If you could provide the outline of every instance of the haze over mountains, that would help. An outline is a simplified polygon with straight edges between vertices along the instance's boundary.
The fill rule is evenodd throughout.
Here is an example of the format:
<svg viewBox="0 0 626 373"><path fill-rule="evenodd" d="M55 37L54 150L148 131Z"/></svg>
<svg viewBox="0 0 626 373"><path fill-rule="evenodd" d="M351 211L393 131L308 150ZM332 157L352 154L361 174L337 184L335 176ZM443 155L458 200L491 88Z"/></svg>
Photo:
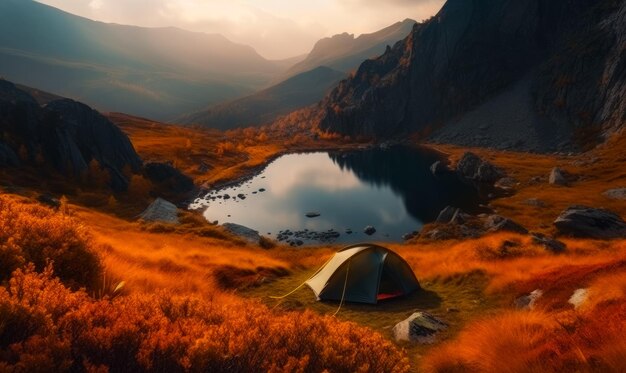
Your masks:
<svg viewBox="0 0 626 373"><path fill-rule="evenodd" d="M416 22L411 19L405 19L404 21L398 22L379 31L368 34L363 34L355 38L353 34L344 33L335 35L331 37L322 39L316 43L312 50L304 60L296 64L285 73L282 77L290 77L313 69L320 66L325 66L342 72L348 73L354 70L364 61L370 58L377 57L383 53L388 45L392 46L397 42L405 38L411 31Z"/></svg>
<svg viewBox="0 0 626 373"><path fill-rule="evenodd" d="M213 106L208 109L179 118L180 123L197 124L220 129L229 129L240 127L258 126L270 123L280 116L303 107L316 103L324 97L332 87L345 77L345 73L322 66L309 71L299 74L271 87L245 97Z"/></svg>
<svg viewBox="0 0 626 373"><path fill-rule="evenodd" d="M165 121L183 118L187 123L192 119L206 125L222 128L268 123L284 113L318 102L339 79L365 59L379 55L389 46L405 37L415 22L408 19L374 33L356 37L344 33L318 42L309 55L274 61L263 58L251 47L234 43L220 35L191 32L175 28L148 28L105 23L89 20L31 0L5 0L0 3L0 74L7 79L86 102L102 111L118 111ZM205 114L197 110L211 106Z"/></svg>
<svg viewBox="0 0 626 373"><path fill-rule="evenodd" d="M250 47L233 43L222 36L190 32L174 28L145 28L102 23L69 14L54 8L29 0L3 0L0 4L0 72L5 78L87 102L104 111L121 111L162 120L167 120L206 105L254 91L264 86L280 72L287 68L286 62L266 60Z"/></svg>
<svg viewBox="0 0 626 373"><path fill-rule="evenodd" d="M395 137L418 131L437 141L462 145L538 151L573 150L589 147L601 141L604 135L622 127L626 117L626 67L624 58L626 51L626 2L610 0L581 0L546 2L538 0L467 1L463 0L449 0L437 16L425 23L417 25L403 42L397 44L378 59L365 61L354 77L344 81L320 103L318 111L321 129L349 135L380 138Z"/></svg>
<svg viewBox="0 0 626 373"><path fill-rule="evenodd" d="M242 98L218 104L192 114L184 116L179 119L182 123L193 123L221 129L259 125L270 123L278 117L291 111L311 105L321 100L341 79L346 77L365 60L379 56L390 46L405 38L415 25L415 21L406 19L376 32L355 37L351 34L344 33L320 40L302 61L294 65L274 81L284 80L271 87Z"/></svg>

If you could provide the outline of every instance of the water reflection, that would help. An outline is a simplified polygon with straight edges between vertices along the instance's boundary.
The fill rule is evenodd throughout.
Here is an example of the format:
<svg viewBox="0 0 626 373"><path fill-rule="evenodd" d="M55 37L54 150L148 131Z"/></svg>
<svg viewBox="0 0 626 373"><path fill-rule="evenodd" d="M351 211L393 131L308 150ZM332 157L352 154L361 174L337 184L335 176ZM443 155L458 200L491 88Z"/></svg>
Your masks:
<svg viewBox="0 0 626 373"><path fill-rule="evenodd" d="M205 216L209 221L230 222L244 225L275 237L281 229L323 231L334 229L340 232L339 242L356 242L366 240L389 241L400 241L403 234L419 229L425 223L434 220L441 209L448 205L458 206L471 210L477 206L477 196L472 188L462 183L453 175L433 176L428 167L439 158L434 152L423 149L403 147L395 147L387 150L373 149L329 154L324 152L286 155L273 162L262 172L243 184L210 193L207 197L196 201L189 207L196 208L206 207ZM361 231L368 225L376 226L377 232L372 236L367 236ZM321 216L308 219L305 214L311 211L319 212ZM246 198L218 198L226 194L232 197L242 193ZM354 234L345 234L346 229L352 229Z"/></svg>

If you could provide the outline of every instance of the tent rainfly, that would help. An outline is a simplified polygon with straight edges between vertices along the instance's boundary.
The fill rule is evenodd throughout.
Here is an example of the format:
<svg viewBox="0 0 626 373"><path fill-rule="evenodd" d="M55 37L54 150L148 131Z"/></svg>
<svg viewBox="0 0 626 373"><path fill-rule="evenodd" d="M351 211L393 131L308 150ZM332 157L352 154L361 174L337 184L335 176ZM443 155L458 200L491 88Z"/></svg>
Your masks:
<svg viewBox="0 0 626 373"><path fill-rule="evenodd" d="M316 295L318 300L335 300L351 302L375 304L380 300L388 299L406 295L421 288L414 273L406 261L397 254L387 248L370 244L358 244L344 248L338 252L306 282Z"/></svg>

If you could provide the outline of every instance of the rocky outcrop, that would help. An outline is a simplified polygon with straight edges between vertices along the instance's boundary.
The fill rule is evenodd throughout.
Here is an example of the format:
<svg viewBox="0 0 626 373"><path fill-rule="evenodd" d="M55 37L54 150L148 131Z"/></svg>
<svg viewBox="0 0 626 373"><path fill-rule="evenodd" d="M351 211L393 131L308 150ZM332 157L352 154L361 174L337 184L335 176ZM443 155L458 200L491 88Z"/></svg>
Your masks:
<svg viewBox="0 0 626 373"><path fill-rule="evenodd" d="M551 238L543 234L539 233L531 233L533 243L543 246L547 250L554 253L560 253L566 250L566 244L553 238Z"/></svg>
<svg viewBox="0 0 626 373"><path fill-rule="evenodd" d="M515 222L510 219L495 214L493 215L489 215L485 220L484 226L487 232L503 232L501 231L512 232L522 234L528 234L528 230L519 224Z"/></svg>
<svg viewBox="0 0 626 373"><path fill-rule="evenodd" d="M415 342L425 344L434 343L436 334L440 331L448 328L448 324L432 315L425 312L414 312L411 316L395 325L392 331L395 341L402 341Z"/></svg>
<svg viewBox="0 0 626 373"><path fill-rule="evenodd" d="M508 218L495 214L481 214L476 216L466 213L460 209L449 206L443 209L434 223L425 225L419 235L419 237L428 239L437 240L475 238L491 233L498 232L510 232L524 235L528 234L528 230L519 224Z"/></svg>
<svg viewBox="0 0 626 373"><path fill-rule="evenodd" d="M522 296L516 299L514 303L516 308L519 309L530 310L534 309L536 303L543 295L543 290L537 289L526 295Z"/></svg>
<svg viewBox="0 0 626 373"><path fill-rule="evenodd" d="M458 162L456 168L457 172L462 178L481 183L493 184L506 175L504 172L487 161L483 160L472 152L466 152Z"/></svg>
<svg viewBox="0 0 626 373"><path fill-rule="evenodd" d="M261 237L258 231L252 229L238 224L232 223L224 223L222 226L229 232L234 235L241 238L250 243L255 244L259 244Z"/></svg>
<svg viewBox="0 0 626 373"><path fill-rule="evenodd" d="M563 172L560 168L556 167L554 167L551 171L548 179L549 183L549 184L562 186L566 186L568 183L568 181Z"/></svg>
<svg viewBox="0 0 626 373"><path fill-rule="evenodd" d="M626 200L626 188L614 188L616 189L611 189L604 192L603 195L611 199Z"/></svg>
<svg viewBox="0 0 626 373"><path fill-rule="evenodd" d="M140 216L141 220L152 222L159 222L173 224L179 224L178 214L178 210L177 206L172 203L161 198L157 198Z"/></svg>
<svg viewBox="0 0 626 373"><path fill-rule="evenodd" d="M319 104L320 129L347 135L371 137L390 137L412 132L431 133L434 139L442 131L459 129L457 136L448 136L442 141L500 148L544 151L582 148L596 140L603 133L622 126L626 117L626 66L623 62L623 54L626 47L626 3L610 0L574 0L560 1L522 0L448 0L439 13L429 21L416 25L406 39L390 48L380 58L364 61L352 78L343 81ZM496 100L500 100L488 110L478 110ZM470 112L474 116L464 123L460 123ZM504 113L492 109L506 107Z"/></svg>
<svg viewBox="0 0 626 373"><path fill-rule="evenodd" d="M142 164L129 139L120 129L99 113L85 105L68 99L55 100L41 108L34 98L8 81L0 80L0 163L16 164L14 154L20 154L30 164L45 162L66 175L78 176L87 170L91 161L95 159L101 168L109 171L112 189L125 190L128 185L127 177L123 171L140 172ZM2 158L9 159L9 162L1 162Z"/></svg>
<svg viewBox="0 0 626 373"><path fill-rule="evenodd" d="M592 208L583 206L572 206L561 213L559 217L555 220L554 224L561 234L585 238L608 239L626 237L626 222L618 215L608 210Z"/></svg>

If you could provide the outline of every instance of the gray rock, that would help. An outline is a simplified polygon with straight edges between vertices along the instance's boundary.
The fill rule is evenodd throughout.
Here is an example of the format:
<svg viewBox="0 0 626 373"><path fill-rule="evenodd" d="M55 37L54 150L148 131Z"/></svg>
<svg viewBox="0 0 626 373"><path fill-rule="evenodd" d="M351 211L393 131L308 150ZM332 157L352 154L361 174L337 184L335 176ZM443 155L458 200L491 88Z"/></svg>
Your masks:
<svg viewBox="0 0 626 373"><path fill-rule="evenodd" d="M504 172L495 166L488 162L483 160L476 155L470 152L466 152L458 162L456 169L460 176L466 179L482 183L487 183L492 184L506 176Z"/></svg>
<svg viewBox="0 0 626 373"><path fill-rule="evenodd" d="M436 334L440 331L447 329L448 324L428 313L424 312L414 312L411 316L395 325L392 330L395 341L405 341L426 344L434 343Z"/></svg>
<svg viewBox="0 0 626 373"><path fill-rule="evenodd" d="M436 175L444 173L448 171L447 167L440 161L435 161L430 167L431 173L434 175Z"/></svg>
<svg viewBox="0 0 626 373"><path fill-rule="evenodd" d="M306 217L311 218L319 217L321 214L318 212L309 212L305 214Z"/></svg>
<svg viewBox="0 0 626 373"><path fill-rule="evenodd" d="M626 188L618 188L614 189L611 189L604 192L603 195L609 198L613 199L626 200Z"/></svg>
<svg viewBox="0 0 626 373"><path fill-rule="evenodd" d="M547 250L556 253L564 252L566 248L566 244L562 242L552 238L540 233L531 233L532 239L534 243L541 245Z"/></svg>
<svg viewBox="0 0 626 373"><path fill-rule="evenodd" d="M364 228L364 233L368 235L373 235L376 231L376 229L372 226L368 226Z"/></svg>
<svg viewBox="0 0 626 373"><path fill-rule="evenodd" d="M460 225L462 225L472 218L472 215L468 214L464 212L460 209L457 209L454 214L450 220L450 223Z"/></svg>
<svg viewBox="0 0 626 373"><path fill-rule="evenodd" d="M519 309L530 310L534 309L535 304L537 300L543 296L543 291L539 289L536 289L529 294L516 299L514 303L516 308Z"/></svg>
<svg viewBox="0 0 626 373"><path fill-rule="evenodd" d="M517 180L511 177L504 177L497 181L495 184L496 187L509 190L509 189L513 189L517 184Z"/></svg>
<svg viewBox="0 0 626 373"><path fill-rule="evenodd" d="M252 229L239 224L231 223L224 223L222 226L229 232L234 235L244 239L246 241L253 244L258 244L261 239L258 231Z"/></svg>
<svg viewBox="0 0 626 373"><path fill-rule="evenodd" d="M538 207L545 207L546 205L543 201L536 198L531 198L524 201L524 202L526 205Z"/></svg>
<svg viewBox="0 0 626 373"><path fill-rule="evenodd" d="M568 183L567 179L560 168L556 167L554 167L551 171L548 180L550 184L555 185L566 186Z"/></svg>
<svg viewBox="0 0 626 373"><path fill-rule="evenodd" d="M497 215L491 215L485 220L485 224L484 226L487 232L496 232L505 231L518 233L523 234L527 234L528 230L519 224L515 222L510 219Z"/></svg>
<svg viewBox="0 0 626 373"><path fill-rule="evenodd" d="M47 205L56 209L58 209L61 205L61 201L50 194L46 193L38 196L37 199L40 203Z"/></svg>
<svg viewBox="0 0 626 373"><path fill-rule="evenodd" d="M440 212L436 220L437 223L449 223L459 210L458 208L447 206Z"/></svg>
<svg viewBox="0 0 626 373"><path fill-rule="evenodd" d="M174 224L179 224L178 215L178 209L176 205L161 198L157 198L153 203L149 205L147 209L139 216L143 220L151 222L160 222Z"/></svg>
<svg viewBox="0 0 626 373"><path fill-rule="evenodd" d="M592 208L583 206L572 206L563 211L555 221L554 224L560 233L577 237L603 239L622 238L626 237L626 222L618 215L608 210Z"/></svg>

